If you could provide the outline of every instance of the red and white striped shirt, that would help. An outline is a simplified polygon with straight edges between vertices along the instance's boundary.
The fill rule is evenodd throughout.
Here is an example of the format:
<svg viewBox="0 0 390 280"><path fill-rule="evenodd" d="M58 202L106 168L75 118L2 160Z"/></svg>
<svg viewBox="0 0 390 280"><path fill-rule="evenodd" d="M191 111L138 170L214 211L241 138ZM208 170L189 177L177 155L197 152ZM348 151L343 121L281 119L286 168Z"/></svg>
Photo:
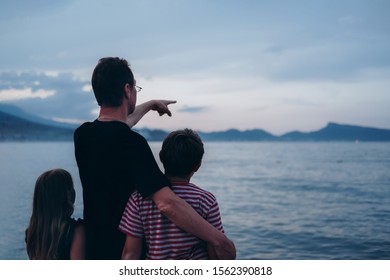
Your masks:
<svg viewBox="0 0 390 280"><path fill-rule="evenodd" d="M145 237L147 245L147 250L146 259L208 259L206 243L198 238L180 229L161 213L151 199L142 197L137 191L130 197L118 228L123 232L128 235L139 238ZM209 192L202 189L191 183L175 184L170 188L180 197L189 203L202 217L219 230L223 232L223 228L218 205L215 196Z"/></svg>

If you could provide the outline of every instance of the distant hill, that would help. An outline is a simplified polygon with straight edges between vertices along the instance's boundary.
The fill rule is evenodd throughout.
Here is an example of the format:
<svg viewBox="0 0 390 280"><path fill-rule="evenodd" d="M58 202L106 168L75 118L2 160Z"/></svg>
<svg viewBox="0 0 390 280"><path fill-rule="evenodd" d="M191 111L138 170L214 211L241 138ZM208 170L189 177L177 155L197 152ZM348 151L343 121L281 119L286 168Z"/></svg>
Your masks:
<svg viewBox="0 0 390 280"><path fill-rule="evenodd" d="M273 135L261 129L257 129L241 131L236 129L231 129L226 131L212 132L198 132L204 141L301 141L390 141L390 130L350 125L345 125L333 123L329 123L326 127L317 131L305 132L293 131L280 136ZM74 131L76 126L48 120L31 115L12 105L8 105L0 104L0 141L72 141ZM141 134L149 141L162 141L169 132L157 129L140 128L135 130Z"/></svg>
<svg viewBox="0 0 390 280"><path fill-rule="evenodd" d="M13 105L0 103L0 112L2 112L22 119L27 120L34 123L41 124L49 126L61 127L74 129L78 126L72 124L57 122L47 119L39 117L35 115L29 114L24 111L18 107Z"/></svg>
<svg viewBox="0 0 390 280"><path fill-rule="evenodd" d="M309 132L306 133L302 132L291 132L283 135L279 138L284 141L390 141L390 130L358 126L337 124L335 123L329 123L326 127L317 131Z"/></svg>
<svg viewBox="0 0 390 280"><path fill-rule="evenodd" d="M229 129L231 130L216 132L211 132L207 133L203 132L199 132L199 134L204 141L274 141L279 138L263 130L258 129L241 131L234 129Z"/></svg>
<svg viewBox="0 0 390 280"><path fill-rule="evenodd" d="M165 137L170 133L168 132L163 130L157 129L152 129L144 128L138 129L140 128L134 128L133 130L139 133L143 136L149 141L163 141Z"/></svg>
<svg viewBox="0 0 390 280"><path fill-rule="evenodd" d="M73 140L73 135L74 129L61 127L62 126L47 125L35 122L30 121L16 116L6 113L0 111L0 141L69 141Z"/></svg>

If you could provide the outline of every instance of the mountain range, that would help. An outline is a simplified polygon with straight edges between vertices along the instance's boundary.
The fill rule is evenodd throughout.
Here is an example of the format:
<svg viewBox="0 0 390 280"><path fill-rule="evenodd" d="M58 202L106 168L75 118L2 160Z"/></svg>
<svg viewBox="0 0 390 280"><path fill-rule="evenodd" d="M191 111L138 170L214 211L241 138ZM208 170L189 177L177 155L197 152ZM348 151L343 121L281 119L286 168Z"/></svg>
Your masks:
<svg viewBox="0 0 390 280"><path fill-rule="evenodd" d="M383 129L351 125L332 123L328 123L327 126L317 131L305 132L293 131L280 136L276 136L261 129L257 129L241 131L236 129L214 132L205 132L197 131L204 141L301 141L299 142L309 141L390 141L390 129ZM66 124L45 119L25 112L19 108L12 105L0 104L0 141L72 141L74 131L78 125ZM133 129L145 137L149 141L162 141L169 132L157 129L142 128L140 129Z"/></svg>

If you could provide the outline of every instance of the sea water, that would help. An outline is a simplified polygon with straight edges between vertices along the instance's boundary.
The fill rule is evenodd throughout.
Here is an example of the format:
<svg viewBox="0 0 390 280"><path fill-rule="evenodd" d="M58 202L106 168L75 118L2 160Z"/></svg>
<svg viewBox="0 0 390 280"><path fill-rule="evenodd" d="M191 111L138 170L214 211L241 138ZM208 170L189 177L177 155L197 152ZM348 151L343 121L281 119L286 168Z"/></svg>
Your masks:
<svg viewBox="0 0 390 280"><path fill-rule="evenodd" d="M205 154L202 166L193 178L192 182L211 192L217 197L226 234L236 245L238 259L298 259L390 259L390 143L318 142L305 143L247 142L205 142ZM36 178L44 171L54 168L65 168L72 174L77 192L75 217L82 217L82 202L81 187L72 142L13 143L0 143L0 259L27 260L24 241L24 232L31 214L32 196ZM149 143L158 161L158 152L162 143L153 142Z"/></svg>

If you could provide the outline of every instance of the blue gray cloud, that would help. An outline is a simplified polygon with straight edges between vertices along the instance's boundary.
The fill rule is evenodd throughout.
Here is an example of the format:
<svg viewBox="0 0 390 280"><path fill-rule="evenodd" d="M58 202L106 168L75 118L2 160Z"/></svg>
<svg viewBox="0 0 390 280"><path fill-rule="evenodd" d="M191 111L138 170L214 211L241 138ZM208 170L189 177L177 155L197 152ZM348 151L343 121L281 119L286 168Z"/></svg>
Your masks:
<svg viewBox="0 0 390 280"><path fill-rule="evenodd" d="M93 94L89 89L89 82L77 80L74 75L70 73L41 73L32 71L19 73L14 71L0 73L0 102L6 91L9 97L1 102L11 103L19 107L29 113L51 119L55 118L64 119L85 119L87 120L92 118L91 111L97 107ZM34 98L33 92L46 92L54 93L42 98ZM18 92L29 89L32 94L21 98L17 98ZM9 96L14 91L15 99Z"/></svg>
<svg viewBox="0 0 390 280"><path fill-rule="evenodd" d="M203 113L209 111L210 108L207 106L182 106L181 108L177 109L178 112L191 113Z"/></svg>
<svg viewBox="0 0 390 280"><path fill-rule="evenodd" d="M221 120L217 127L232 125L222 113L233 110L238 114L246 117L235 120L234 124L242 128L258 125L250 122L260 119L268 123L270 127L283 123L286 115L300 124L304 118L318 122L335 115L331 110L340 109L340 121L352 120L358 122L366 120L373 112L381 124L388 123L389 115L386 109L377 110L388 103L388 75L390 71L390 19L388 15L390 0L350 0L330 1L290 0L272 1L193 0L145 1L126 0L76 1L21 0L9 1L0 1L0 67L1 77L0 86L4 91L8 88L31 89L22 93L36 98L16 100L12 103L44 116L90 119L90 112L96 105L93 94L82 90L84 83L78 78L74 79L74 73L90 73L83 77L89 80L91 71L98 59L104 56L118 56L127 58L138 78L148 77L149 81L156 81L156 98L169 98L176 93L178 101L196 106L178 109L188 118L199 118L204 114ZM327 109L320 112L316 106L299 106L299 117L291 107L298 105L287 99L294 86L294 99L316 104L328 104ZM248 108L271 105L272 109L264 110L249 116ZM278 105L286 110L281 118L273 109ZM194 86L180 86L182 81L195 85L205 85L199 90ZM61 73L56 77L42 75L50 71ZM182 89L196 91L197 95L186 95ZM212 109L197 105L217 103ZM329 98L329 92L339 93L338 98ZM313 111L322 116L314 120ZM369 94L375 94L376 98L368 98ZM218 98L222 92L224 99Z"/></svg>

